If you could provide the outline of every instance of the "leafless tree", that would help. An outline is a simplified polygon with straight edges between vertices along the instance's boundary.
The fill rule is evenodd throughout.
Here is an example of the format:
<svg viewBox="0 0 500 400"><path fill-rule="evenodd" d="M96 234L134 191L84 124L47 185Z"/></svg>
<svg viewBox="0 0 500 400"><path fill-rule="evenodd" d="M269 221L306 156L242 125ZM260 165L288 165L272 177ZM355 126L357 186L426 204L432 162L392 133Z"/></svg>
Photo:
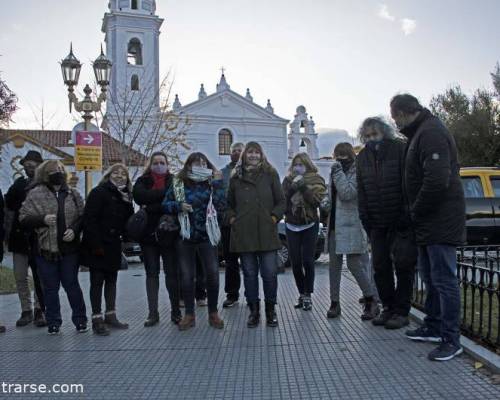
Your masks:
<svg viewBox="0 0 500 400"><path fill-rule="evenodd" d="M4 126L8 126L11 121L12 116L18 108L17 103L18 99L14 92L9 88L4 80L0 76L0 127Z"/></svg>
<svg viewBox="0 0 500 400"><path fill-rule="evenodd" d="M189 149L186 140L186 134L189 127L189 118L174 112L171 107L172 89L173 81L169 72L162 79L158 88L154 87L155 82L152 76L148 77L144 76L138 78L142 86L137 90L133 90L128 86L117 93L110 93L107 105L106 115L101 117L103 129L108 131L110 135L121 143L122 161L125 165L130 165L131 159L131 150L136 150L147 158L155 151L162 151L166 153L173 168L181 164L178 153L179 146Z"/></svg>

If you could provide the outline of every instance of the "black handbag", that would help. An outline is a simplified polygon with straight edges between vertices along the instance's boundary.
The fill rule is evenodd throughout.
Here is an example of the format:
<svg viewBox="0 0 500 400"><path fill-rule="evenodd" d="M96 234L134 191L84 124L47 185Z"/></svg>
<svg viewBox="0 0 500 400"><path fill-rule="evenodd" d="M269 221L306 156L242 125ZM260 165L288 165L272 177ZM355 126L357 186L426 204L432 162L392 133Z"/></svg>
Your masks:
<svg viewBox="0 0 500 400"><path fill-rule="evenodd" d="M176 241L179 236L180 230L180 225L178 219L176 215L165 214L160 217L158 226L155 232L156 241L163 247L173 247Z"/></svg>
<svg viewBox="0 0 500 400"><path fill-rule="evenodd" d="M145 209L140 209L129 218L126 225L127 238L129 238L136 242L139 242L143 240L146 234L147 227L148 223L148 217L147 213Z"/></svg>

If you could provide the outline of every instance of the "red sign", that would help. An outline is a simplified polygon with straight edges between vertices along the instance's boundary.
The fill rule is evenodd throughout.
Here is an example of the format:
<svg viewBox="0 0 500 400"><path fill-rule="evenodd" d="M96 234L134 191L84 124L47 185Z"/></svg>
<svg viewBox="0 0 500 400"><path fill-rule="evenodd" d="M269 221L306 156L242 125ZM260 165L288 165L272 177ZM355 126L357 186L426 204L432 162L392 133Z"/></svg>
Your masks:
<svg viewBox="0 0 500 400"><path fill-rule="evenodd" d="M76 145L79 146L102 146L102 137L101 132L81 131L77 131L76 134Z"/></svg>

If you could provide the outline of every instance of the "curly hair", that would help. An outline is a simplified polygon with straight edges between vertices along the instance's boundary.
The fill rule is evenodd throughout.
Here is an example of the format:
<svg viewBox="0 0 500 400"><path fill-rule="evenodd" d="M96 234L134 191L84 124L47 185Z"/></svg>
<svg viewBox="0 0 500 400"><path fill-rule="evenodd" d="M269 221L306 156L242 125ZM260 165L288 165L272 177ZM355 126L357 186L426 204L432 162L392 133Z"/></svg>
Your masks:
<svg viewBox="0 0 500 400"><path fill-rule="evenodd" d="M383 117L379 116L371 117L365 119L361 125L358 131L358 138L361 143L365 144L368 140L367 136L366 136L369 131L374 130L381 135L385 139L393 140L397 137L396 132L392 125L387 122Z"/></svg>

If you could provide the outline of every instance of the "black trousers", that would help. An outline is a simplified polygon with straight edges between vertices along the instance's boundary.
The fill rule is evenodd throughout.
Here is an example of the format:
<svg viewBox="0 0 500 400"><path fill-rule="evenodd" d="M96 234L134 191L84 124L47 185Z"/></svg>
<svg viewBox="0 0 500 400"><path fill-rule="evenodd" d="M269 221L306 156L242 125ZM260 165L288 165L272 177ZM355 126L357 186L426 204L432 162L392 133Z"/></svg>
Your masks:
<svg viewBox="0 0 500 400"><path fill-rule="evenodd" d="M180 291L180 278L177 254L175 247L165 248L156 243L146 244L141 245L144 261L144 265L146 273L146 289L148 302L149 314L156 314L158 311L159 283L160 268L162 262L165 279L165 284L168 292L171 305L171 311L179 311Z"/></svg>
<svg viewBox="0 0 500 400"><path fill-rule="evenodd" d="M94 268L90 268L90 297L93 315L101 315L101 308L103 288L104 286L104 295L106 307L106 312L110 312L115 311L116 305L116 291L118 271L111 271Z"/></svg>
<svg viewBox="0 0 500 400"><path fill-rule="evenodd" d="M224 226L221 230L222 236L223 256L225 263L225 291L228 299L234 300L238 300L241 283L239 255L230 251L231 227Z"/></svg>
<svg viewBox="0 0 500 400"><path fill-rule="evenodd" d="M291 230L287 228L286 232L289 254L292 266L294 276L299 294L304 295L309 295L314 292L314 278L315 280L314 259L319 227L318 222L313 226L305 230L297 232Z"/></svg>
<svg viewBox="0 0 500 400"><path fill-rule="evenodd" d="M380 298L384 307L390 308L393 312L404 316L408 316L411 306L411 302L416 262L416 245L407 243L404 245L409 248L403 249L398 249L397 235L394 230L387 228L373 228L370 233L370 237L372 252L372 259L374 271L374 277ZM396 253L400 254L405 253L398 257L393 257ZM415 251L415 257L412 256ZM395 280L396 275L397 283Z"/></svg>

